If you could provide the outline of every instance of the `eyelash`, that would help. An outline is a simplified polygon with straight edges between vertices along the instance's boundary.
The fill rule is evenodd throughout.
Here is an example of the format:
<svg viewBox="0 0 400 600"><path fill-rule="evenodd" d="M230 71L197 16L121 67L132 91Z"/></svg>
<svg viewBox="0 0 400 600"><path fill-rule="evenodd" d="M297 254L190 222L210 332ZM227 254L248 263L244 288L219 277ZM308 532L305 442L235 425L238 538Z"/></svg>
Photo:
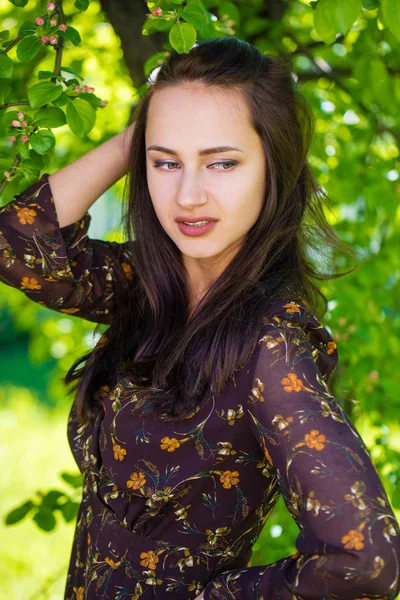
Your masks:
<svg viewBox="0 0 400 600"><path fill-rule="evenodd" d="M232 170L235 165L236 167L237 161L233 161L229 160L230 161L222 161L218 163L211 163L213 164L208 166L211 166L223 164L227 164L231 165L231 168L227 169L216 169L219 170L224 171L228 171ZM154 163L153 167L157 169L158 168L165 165L174 164L178 164L177 162L173 161L159 161ZM171 171L175 169L173 169L166 169L166 171Z"/></svg>

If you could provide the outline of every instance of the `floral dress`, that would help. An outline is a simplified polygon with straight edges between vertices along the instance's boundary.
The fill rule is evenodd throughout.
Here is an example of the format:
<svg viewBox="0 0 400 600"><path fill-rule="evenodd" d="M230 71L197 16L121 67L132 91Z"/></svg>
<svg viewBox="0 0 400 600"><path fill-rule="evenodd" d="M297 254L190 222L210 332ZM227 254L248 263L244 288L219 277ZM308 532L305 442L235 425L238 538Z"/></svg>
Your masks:
<svg viewBox="0 0 400 600"><path fill-rule="evenodd" d="M366 445L331 393L329 382L338 362L338 349L330 334L308 307L289 298L271 304L265 313L249 363L233 373L224 393L216 397L211 386L196 409L179 425L171 425L148 416L152 397L125 377L114 387L103 386L96 391L101 407L93 427L78 422L73 404L68 421L68 440L84 481L83 494L77 519L65 592L65 600L118 600L179 598L192 600L204 590L205 600L223 599L244 600L343 600L394 599L399 591L400 530ZM0 281L21 290L29 298L54 310L110 325L115 308L113 290L121 278L134 279L134 267L129 243L106 242L87 237L90 215L60 229L47 173L0 210ZM296 553L264 566L251 566L252 548L281 494L300 531L295 541ZM104 344L106 332L98 342Z"/></svg>

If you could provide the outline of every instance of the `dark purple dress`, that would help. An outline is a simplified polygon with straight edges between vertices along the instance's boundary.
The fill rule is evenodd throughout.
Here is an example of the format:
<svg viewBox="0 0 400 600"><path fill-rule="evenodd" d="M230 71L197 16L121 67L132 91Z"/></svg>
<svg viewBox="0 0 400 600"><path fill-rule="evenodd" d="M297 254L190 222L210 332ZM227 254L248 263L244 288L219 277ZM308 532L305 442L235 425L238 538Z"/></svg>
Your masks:
<svg viewBox="0 0 400 600"><path fill-rule="evenodd" d="M171 598L193 599L205 589L205 599L264 600L341 600L394 599L399 591L400 530L365 443L333 397L328 384L338 360L336 344L328 331L306 306L289 299L271 304L264 317L256 347L248 363L231 378L224 394L216 398L211 390L184 423L174 426L148 418L145 408L148 397L126 378L111 390L105 385L97 391L102 407L93 428L78 423L73 405L68 422L68 440L84 479L83 497L78 515L65 594L66 600L143 600ZM0 210L0 272L3 283L22 290L27 297L52 309L100 323L110 323L114 312L113 285L121 278L134 278L134 266L128 245L88 238L89 213L76 223L60 229L46 172L42 178ZM296 540L297 553L265 566L251 566L252 549L280 494L300 530Z"/></svg>

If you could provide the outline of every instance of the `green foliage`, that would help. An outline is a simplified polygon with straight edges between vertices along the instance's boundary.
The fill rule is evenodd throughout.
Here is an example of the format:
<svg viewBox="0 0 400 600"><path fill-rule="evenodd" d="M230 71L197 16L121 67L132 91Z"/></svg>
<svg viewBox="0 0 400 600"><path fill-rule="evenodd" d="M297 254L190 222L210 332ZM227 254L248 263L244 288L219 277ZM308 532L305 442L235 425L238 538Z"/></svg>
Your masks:
<svg viewBox="0 0 400 600"><path fill-rule="evenodd" d="M321 39L328 43L333 43L338 33L346 34L354 22L361 12L361 0L319 0L315 10L314 21L315 28Z"/></svg>
<svg viewBox="0 0 400 600"><path fill-rule="evenodd" d="M41 492L37 492L35 498L25 501L19 506L10 511L6 516L4 521L5 525L14 525L20 522L29 515L39 528L44 531L50 531L55 529L57 523L55 514L58 510L67 524L76 518L79 506L78 500L77 490L81 491L82 481L81 476L69 473L62 473L61 477L74 491L73 497L62 491L53 489L45 493Z"/></svg>
<svg viewBox="0 0 400 600"><path fill-rule="evenodd" d="M382 19L386 26L393 34L400 41L400 0L381 0L381 11Z"/></svg>

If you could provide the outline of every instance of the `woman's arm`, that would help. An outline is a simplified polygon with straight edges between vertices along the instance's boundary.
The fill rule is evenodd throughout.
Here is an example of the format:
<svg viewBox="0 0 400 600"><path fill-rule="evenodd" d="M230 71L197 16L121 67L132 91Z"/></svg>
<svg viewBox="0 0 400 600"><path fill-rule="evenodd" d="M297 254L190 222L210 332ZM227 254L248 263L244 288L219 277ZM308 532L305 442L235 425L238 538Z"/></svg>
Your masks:
<svg viewBox="0 0 400 600"><path fill-rule="evenodd" d="M61 228L77 221L83 217L91 206L106 190L123 176L127 171L129 140L133 132L134 123L129 127L49 176L49 180L57 213L59 223Z"/></svg>
<svg viewBox="0 0 400 600"><path fill-rule="evenodd" d="M274 477L289 511L300 529L296 542L297 552L268 565L230 570L217 575L209 581L203 591L205 600L295 600L335 599L346 600L394 600L400 590L400 531L388 499L368 450L359 434L338 404L326 383L337 362L336 345L327 330L314 315L307 314L303 306L292 302L268 320L260 334L252 381L251 393L244 404L255 440L269 466L269 477L265 485L271 487L273 483L270 478Z"/></svg>
<svg viewBox="0 0 400 600"><path fill-rule="evenodd" d="M110 323L115 310L117 292L135 276L132 250L135 242L131 240L121 243L92 239L87 235L91 217L87 209L103 192L126 172L129 143L134 124L125 130L52 175L44 173L41 178L0 209L0 281L21 290L27 297L49 308L99 323Z"/></svg>

